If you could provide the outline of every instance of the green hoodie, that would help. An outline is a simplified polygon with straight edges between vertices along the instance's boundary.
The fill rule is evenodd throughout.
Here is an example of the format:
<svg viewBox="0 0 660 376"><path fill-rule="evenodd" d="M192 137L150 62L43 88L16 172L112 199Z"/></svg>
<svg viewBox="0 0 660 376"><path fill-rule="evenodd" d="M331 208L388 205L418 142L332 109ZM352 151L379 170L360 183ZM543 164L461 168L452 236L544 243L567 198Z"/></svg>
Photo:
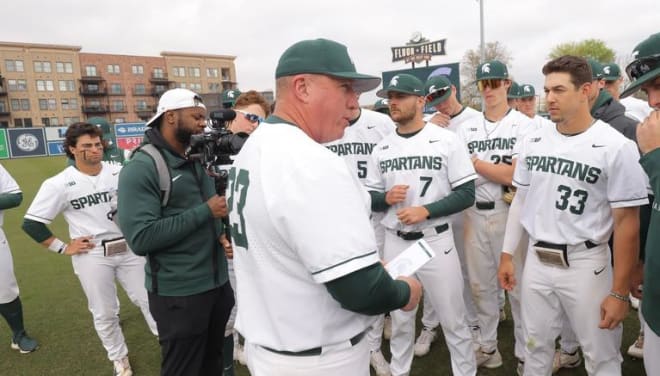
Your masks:
<svg viewBox="0 0 660 376"><path fill-rule="evenodd" d="M214 182L205 172L200 163L188 161L169 148L156 128L147 131L143 143L152 143L161 150L169 167L172 182L168 205L161 208L161 196L157 170L150 156L142 152L135 153L132 159L122 168L119 178L118 203L119 225L128 243L135 254L146 256L146 287L150 292L163 296L186 296L205 292L223 285L228 281L226 257L218 239L223 230L221 220L213 218L206 201L215 194Z"/></svg>
<svg viewBox="0 0 660 376"><path fill-rule="evenodd" d="M655 200L652 204L652 210L651 219L646 246L644 269L643 297L642 310L643 315L647 323L656 335L660 337L660 234L657 229L660 228L660 202L657 201L660 197L660 147L644 155L640 160L642 166L649 177L650 183L654 193Z"/></svg>

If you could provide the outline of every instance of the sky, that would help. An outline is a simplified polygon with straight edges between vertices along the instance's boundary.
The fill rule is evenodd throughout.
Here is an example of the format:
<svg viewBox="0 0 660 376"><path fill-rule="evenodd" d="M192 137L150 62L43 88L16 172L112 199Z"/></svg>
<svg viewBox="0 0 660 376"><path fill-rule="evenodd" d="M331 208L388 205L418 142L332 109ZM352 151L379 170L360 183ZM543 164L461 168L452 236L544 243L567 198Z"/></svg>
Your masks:
<svg viewBox="0 0 660 376"><path fill-rule="evenodd" d="M431 40L446 39L446 55L434 57L430 65L460 62L468 49L478 49L480 41L480 14L478 0L395 1L383 0L378 2L351 0L313 1L291 0L253 1L185 0L115 0L111 1L75 0L44 1L40 0L22 0L4 8L0 31L0 41L60 44L82 46L82 52L158 56L163 51L203 53L236 56L237 81L240 90L274 90L274 72L280 55L290 45L303 39L328 38L345 44L359 72L380 76L381 71L410 68L410 64L391 62L391 47L404 45L416 31ZM542 92L543 80L541 69L550 51L556 44L593 38L600 39L616 52L621 61L627 61L634 46L653 33L660 32L660 3L656 0L484 0L485 42L500 41L514 57L508 71L516 81L534 84L537 93ZM377 99L373 90L361 96L360 101L363 105L372 103Z"/></svg>

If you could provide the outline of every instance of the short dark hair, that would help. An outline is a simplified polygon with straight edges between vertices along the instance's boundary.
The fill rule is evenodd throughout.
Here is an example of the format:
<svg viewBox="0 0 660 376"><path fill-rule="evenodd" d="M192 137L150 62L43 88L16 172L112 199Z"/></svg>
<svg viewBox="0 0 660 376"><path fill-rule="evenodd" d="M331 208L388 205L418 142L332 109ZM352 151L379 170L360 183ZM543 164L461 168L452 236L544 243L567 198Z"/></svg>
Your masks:
<svg viewBox="0 0 660 376"><path fill-rule="evenodd" d="M262 109L267 117L270 115L271 109L269 104L261 94L254 90L250 90L239 95L234 104L233 108L239 108L246 107L250 105L255 104L259 105Z"/></svg>
<svg viewBox="0 0 660 376"><path fill-rule="evenodd" d="M103 144L104 148L107 146L103 140L103 132L100 127L89 123L81 122L77 122L70 125L67 129L65 133L65 138L63 143L63 147L66 154L70 159L75 159L74 156L69 149L71 147L75 147L77 143L79 137L83 135L88 135L92 138L98 136Z"/></svg>
<svg viewBox="0 0 660 376"><path fill-rule="evenodd" d="M587 60L581 57L569 55L565 55L547 62L543 67L542 72L546 76L551 73L567 73L570 75L570 79L576 88L582 86L583 84L592 82L592 70Z"/></svg>

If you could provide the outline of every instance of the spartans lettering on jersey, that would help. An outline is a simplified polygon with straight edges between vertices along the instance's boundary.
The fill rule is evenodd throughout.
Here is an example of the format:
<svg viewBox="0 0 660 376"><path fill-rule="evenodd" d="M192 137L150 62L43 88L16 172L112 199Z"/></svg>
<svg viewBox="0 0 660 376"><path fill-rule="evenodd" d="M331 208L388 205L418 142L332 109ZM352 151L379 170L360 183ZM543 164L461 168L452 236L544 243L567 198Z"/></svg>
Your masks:
<svg viewBox="0 0 660 376"><path fill-rule="evenodd" d="M414 170L422 169L423 170L440 170L442 166L442 158L438 156L409 156L407 157L402 157L384 160L380 162L380 167L381 173L386 173L389 171Z"/></svg>
<svg viewBox="0 0 660 376"><path fill-rule="evenodd" d="M598 180L602 171L600 168L594 167L589 165L563 158L543 156L529 156L525 158L527 165L529 171L540 171L565 176L583 181L594 185Z"/></svg>
<svg viewBox="0 0 660 376"><path fill-rule="evenodd" d="M111 196L109 192L100 192L88 195L75 199L71 200L70 203L74 209L83 209L86 207L97 205L102 203L106 203L111 201Z"/></svg>
<svg viewBox="0 0 660 376"><path fill-rule="evenodd" d="M349 143L336 144L327 146L330 150L339 156L352 155L371 155L374 147L377 144L373 143L347 142Z"/></svg>
<svg viewBox="0 0 660 376"><path fill-rule="evenodd" d="M513 149L516 142L516 137L506 138L502 138L498 137L492 139L471 141L467 145L470 154L477 152L483 152L491 150L505 150L505 151Z"/></svg>

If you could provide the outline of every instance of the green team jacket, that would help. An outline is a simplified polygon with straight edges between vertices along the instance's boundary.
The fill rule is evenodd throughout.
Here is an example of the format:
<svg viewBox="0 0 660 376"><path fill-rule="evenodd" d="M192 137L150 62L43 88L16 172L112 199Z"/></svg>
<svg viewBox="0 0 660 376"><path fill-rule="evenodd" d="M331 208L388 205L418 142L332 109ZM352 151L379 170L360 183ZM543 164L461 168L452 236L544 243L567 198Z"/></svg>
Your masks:
<svg viewBox="0 0 660 376"><path fill-rule="evenodd" d="M655 197L652 207L652 212L648 235L645 250L644 278L643 291L642 312L645 319L650 328L654 331L656 335L660 336L660 232L657 230L660 229L660 188L660 147L644 155L640 160L641 165L649 177L651 186Z"/></svg>
<svg viewBox="0 0 660 376"><path fill-rule="evenodd" d="M200 164L188 161L169 149L156 129L148 130L143 143L151 143L160 148L168 165L172 182L169 202L166 207L161 207L161 196L156 167L150 156L142 152L135 153L133 157L122 169L119 176L118 201L119 225L128 243L135 254L146 256L146 287L150 292L165 296L186 296L205 292L223 285L228 281L226 257L218 239L222 231L222 222L213 218L206 201L215 193L214 182L205 172Z"/></svg>

